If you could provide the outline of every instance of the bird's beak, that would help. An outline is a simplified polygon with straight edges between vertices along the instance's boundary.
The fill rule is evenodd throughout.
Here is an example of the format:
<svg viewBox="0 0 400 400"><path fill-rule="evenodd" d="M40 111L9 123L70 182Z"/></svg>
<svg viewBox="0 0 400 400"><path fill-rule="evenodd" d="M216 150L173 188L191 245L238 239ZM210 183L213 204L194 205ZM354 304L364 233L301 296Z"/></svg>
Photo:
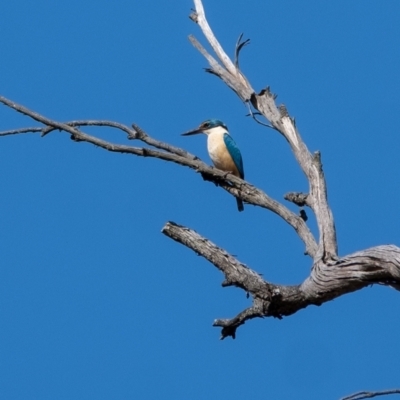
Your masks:
<svg viewBox="0 0 400 400"><path fill-rule="evenodd" d="M187 136L197 134L203 133L202 129L198 128L191 130L186 132L180 135L184 136Z"/></svg>

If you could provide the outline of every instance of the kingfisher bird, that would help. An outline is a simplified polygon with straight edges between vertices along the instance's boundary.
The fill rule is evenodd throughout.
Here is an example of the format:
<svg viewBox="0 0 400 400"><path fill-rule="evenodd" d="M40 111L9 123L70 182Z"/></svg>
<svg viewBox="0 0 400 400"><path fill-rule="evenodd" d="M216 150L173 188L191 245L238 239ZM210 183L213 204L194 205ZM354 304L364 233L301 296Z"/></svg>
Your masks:
<svg viewBox="0 0 400 400"><path fill-rule="evenodd" d="M201 123L199 127L190 131L184 133L181 135L185 136L203 133L207 135L207 147L209 155L216 168L230 173L244 180L244 173L242 157L241 153L235 142L229 134L227 126L221 121L217 119L210 119ZM239 212L244 210L243 202L240 198L236 198L238 208Z"/></svg>

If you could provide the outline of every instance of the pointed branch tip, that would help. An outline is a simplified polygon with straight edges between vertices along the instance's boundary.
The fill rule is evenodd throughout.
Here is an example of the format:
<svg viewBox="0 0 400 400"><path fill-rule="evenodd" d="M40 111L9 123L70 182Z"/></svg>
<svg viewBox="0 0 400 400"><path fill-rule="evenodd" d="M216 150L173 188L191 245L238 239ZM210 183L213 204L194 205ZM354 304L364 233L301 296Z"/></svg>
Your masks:
<svg viewBox="0 0 400 400"><path fill-rule="evenodd" d="M242 41L243 33L241 33L237 41L235 48L235 58L234 63L236 68L239 69L239 56L240 52L245 46L250 44L250 39L245 39L247 40Z"/></svg>

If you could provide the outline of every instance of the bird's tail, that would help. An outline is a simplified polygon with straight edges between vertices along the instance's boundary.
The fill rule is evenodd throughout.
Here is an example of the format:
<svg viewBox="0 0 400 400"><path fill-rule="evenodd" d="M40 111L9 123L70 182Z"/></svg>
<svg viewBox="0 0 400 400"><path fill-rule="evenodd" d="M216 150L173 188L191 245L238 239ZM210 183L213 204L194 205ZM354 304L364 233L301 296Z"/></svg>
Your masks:
<svg viewBox="0 0 400 400"><path fill-rule="evenodd" d="M238 209L240 212L244 210L244 208L243 201L241 199L237 198L236 197L237 205Z"/></svg>

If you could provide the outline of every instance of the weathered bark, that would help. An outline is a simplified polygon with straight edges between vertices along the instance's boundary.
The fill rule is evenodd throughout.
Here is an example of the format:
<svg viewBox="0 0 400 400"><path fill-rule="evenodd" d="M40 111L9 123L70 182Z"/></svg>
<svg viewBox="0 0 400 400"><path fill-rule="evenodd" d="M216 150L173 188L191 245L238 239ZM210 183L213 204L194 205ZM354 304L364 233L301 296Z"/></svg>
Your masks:
<svg viewBox="0 0 400 400"><path fill-rule="evenodd" d="M256 317L274 317L279 318L293 314L310 305L320 305L344 294L352 292L372 284L379 284L392 286L396 289L400 290L400 248L392 245L379 246L358 252L336 260L332 260L328 263L320 259L315 262L310 275L301 285L291 286L278 285L265 281L260 275L208 240L192 230L169 221L164 227L162 231L165 235L190 248L216 266L225 276L222 286L235 286L244 290L253 297L253 306L231 319L222 319L214 321L214 326L222 326L222 339L227 336L235 337L236 329L247 320Z"/></svg>
<svg viewBox="0 0 400 400"><path fill-rule="evenodd" d="M277 285L264 280L260 275L211 242L190 229L168 221L162 231L167 236L193 250L216 266L225 276L222 286L236 286L246 291L252 298L252 306L230 319L216 319L214 325L222 328L222 339L228 336L235 337L236 329L250 319L258 317L272 317L281 318L292 314L310 305L320 305L335 298L373 284L387 285L400 291L400 248L393 245L378 246L342 257L338 255L336 234L333 216L328 203L327 188L319 151L311 155L285 106L275 104L276 97L268 87L257 94L239 68L239 52L249 42L239 40L236 46L235 62L231 61L215 37L206 20L201 0L194 0L196 10L191 15L191 19L198 24L215 53L216 57L211 56L193 36L188 37L191 42L209 62L210 67L207 71L217 76L231 88L248 107L250 114L255 121L280 133L288 143L309 184L309 193L288 193L284 198L300 207L309 207L316 217L318 228L318 238L314 237L306 223L307 217L302 208L297 215L286 207L246 181L207 165L197 157L184 150L153 138L136 125L129 127L112 121L81 121L57 122L0 96L1 103L39 122L42 126L0 132L0 136L30 133L38 133L44 136L59 130L68 133L73 141L90 143L109 151L162 159L190 168L201 174L204 180L213 182L228 192L250 204L264 208L277 214L292 227L305 245L305 253L313 259L310 275L302 284L291 286ZM86 126L110 127L120 130L130 139L142 143L146 147L136 147L112 143L87 134L81 129ZM269 123L258 120L259 115L263 116Z"/></svg>
<svg viewBox="0 0 400 400"><path fill-rule="evenodd" d="M302 139L294 121L290 116L286 107L275 103L276 97L268 87L256 93L240 69L238 61L240 51L249 41L241 42L241 36L236 47L236 62L232 63L216 39L207 22L201 0L194 0L195 9L190 18L197 23L214 51L219 62L207 52L204 48L193 36L188 37L191 42L209 62L210 67L207 71L217 76L228 85L249 108L250 114L260 123L254 115L262 115L270 124L261 123L267 127L275 129L287 140L298 163L309 183L309 193L289 193L284 198L301 207L308 206L314 213L317 221L319 235L316 252L312 254L313 263L310 275L303 283L297 286L285 286L275 285L265 281L258 275L255 281L253 272L246 267L239 269L233 263L228 282L242 288L253 296L253 306L233 319L216 321L214 325L223 327L222 338L229 335L234 336L236 328L249 318L271 316L280 318L285 315L290 315L311 304L318 305L347 293L355 291L372 284L379 284L391 286L396 289L400 289L400 248L392 245L380 246L362 251L343 257L338 256L336 233L333 216L328 203L326 182L323 171L320 152L311 154ZM210 260L200 248L193 248L190 243L184 243L214 263L227 277L226 269L215 263L216 257ZM163 233L170 234L171 228L167 223ZM180 241L176 231L173 238ZM299 215L307 220L304 212ZM204 238L198 242L204 244Z"/></svg>

